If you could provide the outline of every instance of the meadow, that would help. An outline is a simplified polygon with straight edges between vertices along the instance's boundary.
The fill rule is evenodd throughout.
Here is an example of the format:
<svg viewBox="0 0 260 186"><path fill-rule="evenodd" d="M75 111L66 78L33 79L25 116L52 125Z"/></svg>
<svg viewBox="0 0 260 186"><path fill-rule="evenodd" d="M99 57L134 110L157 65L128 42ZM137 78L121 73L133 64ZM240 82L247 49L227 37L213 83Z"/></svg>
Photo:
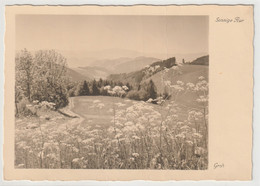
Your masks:
<svg viewBox="0 0 260 186"><path fill-rule="evenodd" d="M173 99L167 100L161 100L159 104L153 104L149 102L129 100L125 98L106 96L81 96L70 98L70 104L62 111L76 116L74 117L68 117L58 113L46 106L38 107L38 103L30 106L36 108L38 117L20 118L16 118L16 140L15 149L16 157L15 164L16 168L37 168L90 169L183 169L207 169L208 158L207 145L208 137L207 132L208 124L206 100L201 100L202 104L198 107L183 106ZM174 86L178 89L185 86L185 89L196 88L207 89L207 82L201 77L197 84L185 84L181 81L177 82L178 87Z"/></svg>

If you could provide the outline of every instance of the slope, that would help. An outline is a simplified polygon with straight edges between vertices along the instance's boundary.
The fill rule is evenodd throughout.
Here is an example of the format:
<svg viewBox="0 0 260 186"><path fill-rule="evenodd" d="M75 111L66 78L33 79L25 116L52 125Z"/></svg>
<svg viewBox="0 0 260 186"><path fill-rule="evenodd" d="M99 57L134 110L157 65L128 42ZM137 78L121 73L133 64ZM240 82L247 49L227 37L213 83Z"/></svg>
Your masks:
<svg viewBox="0 0 260 186"><path fill-rule="evenodd" d="M87 80L87 81L91 79L88 77L89 76L83 75L69 68L67 68L67 76L73 81L79 82L80 81Z"/></svg>
<svg viewBox="0 0 260 186"><path fill-rule="evenodd" d="M171 69L165 74L163 79L166 80L171 81L171 84L176 84L177 80L184 82L184 84L188 83L188 82L196 84L198 81L198 77L203 76L208 82L208 66L202 65L184 65L180 67L179 66L181 74L177 74L173 75L175 70ZM187 92L185 93L183 92L179 95L178 100L179 102L186 105L196 105L195 99L196 101L197 95L194 93ZM146 82L150 80L150 78L154 82L157 89L157 93L159 94L164 92L165 88L165 86L163 82L162 81L162 72L159 72L142 82Z"/></svg>

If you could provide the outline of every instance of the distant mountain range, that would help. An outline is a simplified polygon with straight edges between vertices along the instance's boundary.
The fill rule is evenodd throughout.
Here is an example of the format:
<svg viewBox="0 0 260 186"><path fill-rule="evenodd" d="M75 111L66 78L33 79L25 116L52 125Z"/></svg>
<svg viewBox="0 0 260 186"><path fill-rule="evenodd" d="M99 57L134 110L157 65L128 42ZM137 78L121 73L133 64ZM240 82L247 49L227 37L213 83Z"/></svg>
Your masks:
<svg viewBox="0 0 260 186"><path fill-rule="evenodd" d="M92 79L87 76L81 74L73 70L74 69L67 68L67 75L72 81L76 81L77 82L86 80L88 81Z"/></svg>
<svg viewBox="0 0 260 186"><path fill-rule="evenodd" d="M109 63L110 60L112 65L113 61L120 60L122 63L139 57L141 56L150 57L158 59L167 59L173 57L175 57L177 62L182 62L182 58L186 61L190 62L201 56L204 56L208 54L206 52L194 53L187 53L183 54L181 53L177 53L173 51L168 51L163 53L157 52L148 52L136 51L124 49L120 49L112 48L113 49L109 49L97 51L77 50L78 51L70 50L56 50L60 53L65 57L66 57L69 68L73 68L89 66L102 66L102 64ZM100 63L101 65L98 64Z"/></svg>
<svg viewBox="0 0 260 186"><path fill-rule="evenodd" d="M100 78L105 79L110 73L110 71L105 68L101 67L93 66L94 67L90 66L85 67L73 68L72 70L83 76L84 76L90 79L98 79Z"/></svg>
<svg viewBox="0 0 260 186"><path fill-rule="evenodd" d="M135 79L140 77L140 70L144 69L147 65L153 66L153 64L161 65L159 64L168 60L162 60L152 57L148 57L140 56L132 58L128 57L122 57L114 59L102 59L91 62L89 65L75 68L71 68L68 70L68 74L74 81L78 81L96 79L102 78L103 79L109 78L112 79L118 79L123 80L131 78ZM187 62L188 64L193 65L209 65L209 54L201 57L195 58L195 60L191 60L191 62ZM174 63L180 62L174 57ZM168 59L173 59L172 57Z"/></svg>
<svg viewBox="0 0 260 186"><path fill-rule="evenodd" d="M139 70L143 68L148 65L152 64L154 62L159 60L160 59L149 57L145 57L141 56L143 57L137 57L132 59L130 58L121 58L110 60L99 60L92 64L96 66L90 66L74 68L70 69L79 74L81 74L80 75L89 79L97 79L101 78L103 79L107 78L110 74L124 73L128 73Z"/></svg>

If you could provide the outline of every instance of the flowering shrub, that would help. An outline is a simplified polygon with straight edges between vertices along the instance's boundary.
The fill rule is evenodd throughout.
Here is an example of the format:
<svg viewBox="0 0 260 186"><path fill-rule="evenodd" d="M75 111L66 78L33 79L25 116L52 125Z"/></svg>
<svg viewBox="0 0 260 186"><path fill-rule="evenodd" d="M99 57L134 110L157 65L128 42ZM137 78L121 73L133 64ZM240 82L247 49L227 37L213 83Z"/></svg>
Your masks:
<svg viewBox="0 0 260 186"><path fill-rule="evenodd" d="M110 85L108 85L104 87L105 88L103 89L107 91L109 95L121 97L125 95L127 90L128 90L130 89L126 86L125 85L121 87L122 86L116 86L112 88Z"/></svg>

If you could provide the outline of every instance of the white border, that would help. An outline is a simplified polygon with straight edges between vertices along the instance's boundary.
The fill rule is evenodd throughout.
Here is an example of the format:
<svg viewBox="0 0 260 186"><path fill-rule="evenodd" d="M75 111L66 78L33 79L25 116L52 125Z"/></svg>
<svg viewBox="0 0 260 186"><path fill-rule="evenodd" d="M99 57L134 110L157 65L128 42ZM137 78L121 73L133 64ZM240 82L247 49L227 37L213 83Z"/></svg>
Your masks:
<svg viewBox="0 0 260 186"><path fill-rule="evenodd" d="M177 185L187 186L192 185L213 186L224 185L231 186L235 185L242 186L248 185L249 186L256 186L260 185L260 125L259 127L260 119L260 63L259 65L260 57L259 47L260 38L259 34L260 24L260 3L255 0L214 0L200 1L202 0L164 0L163 3L159 0L129 0L125 1L115 0L0 0L0 159L0 185L16 186L17 185L61 185L59 186L68 185L78 186L93 185L132 185L130 186L139 185L145 186L148 185L164 185L168 186L173 185ZM35 182L27 181L3 181L3 123L4 89L4 48L5 16L4 9L5 5L17 4L48 5L123 5L145 4L150 5L164 5L177 4L181 5L186 4L221 4L225 5L240 4L254 4L254 10L255 33L254 42L254 101L253 124L253 181L177 181L169 181L164 182L142 181L120 182L76 181L78 182L72 181L67 182L57 181L39 181Z"/></svg>

